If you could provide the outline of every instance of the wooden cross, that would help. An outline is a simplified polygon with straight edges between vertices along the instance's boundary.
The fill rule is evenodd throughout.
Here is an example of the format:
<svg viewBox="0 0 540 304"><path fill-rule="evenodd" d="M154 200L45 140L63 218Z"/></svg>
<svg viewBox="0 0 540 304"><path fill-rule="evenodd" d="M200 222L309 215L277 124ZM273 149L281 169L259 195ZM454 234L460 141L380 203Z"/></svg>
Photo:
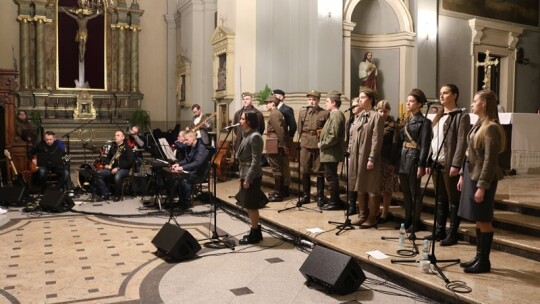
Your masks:
<svg viewBox="0 0 540 304"><path fill-rule="evenodd" d="M499 62L498 59L496 59L492 61L490 55L490 51L486 49L485 55L486 53L486 57L484 61L485 62L478 62L478 60L475 64L476 67L483 66L484 68L484 77L483 81L484 85L481 87L485 90L490 89L490 84L491 78L490 80L491 72L491 66L497 66Z"/></svg>

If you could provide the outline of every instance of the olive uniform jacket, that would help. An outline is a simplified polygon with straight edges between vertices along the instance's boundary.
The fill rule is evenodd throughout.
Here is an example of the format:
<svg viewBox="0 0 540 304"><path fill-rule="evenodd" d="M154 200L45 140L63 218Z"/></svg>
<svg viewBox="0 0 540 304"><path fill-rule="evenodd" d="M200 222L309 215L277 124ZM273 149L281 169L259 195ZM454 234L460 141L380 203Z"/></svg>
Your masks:
<svg viewBox="0 0 540 304"><path fill-rule="evenodd" d="M319 149L318 145L319 139L318 132L322 132L321 131L329 117L329 112L325 110L318 106L315 106L310 108L302 108L299 114L299 119L300 145L302 148L313 149Z"/></svg>
<svg viewBox="0 0 540 304"><path fill-rule="evenodd" d="M345 141L344 143L345 135L345 116L341 111L337 110L338 111L331 112L329 117L324 126L321 133L320 144L320 163L336 162L344 161Z"/></svg>

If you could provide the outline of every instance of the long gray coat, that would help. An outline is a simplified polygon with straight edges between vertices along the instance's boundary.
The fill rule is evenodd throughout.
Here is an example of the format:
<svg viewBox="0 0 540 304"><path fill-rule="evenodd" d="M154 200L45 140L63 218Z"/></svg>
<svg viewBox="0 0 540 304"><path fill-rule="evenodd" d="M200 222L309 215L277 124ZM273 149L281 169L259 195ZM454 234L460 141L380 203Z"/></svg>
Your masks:
<svg viewBox="0 0 540 304"><path fill-rule="evenodd" d="M357 133L357 146L358 144L356 159L358 163L357 168L357 176L355 188L355 191L362 193L380 193L381 161L381 149L383 141L384 131L384 119L373 109L369 111L362 111L360 114L360 121ZM374 163L374 168L371 170L367 170L367 165L369 159Z"/></svg>

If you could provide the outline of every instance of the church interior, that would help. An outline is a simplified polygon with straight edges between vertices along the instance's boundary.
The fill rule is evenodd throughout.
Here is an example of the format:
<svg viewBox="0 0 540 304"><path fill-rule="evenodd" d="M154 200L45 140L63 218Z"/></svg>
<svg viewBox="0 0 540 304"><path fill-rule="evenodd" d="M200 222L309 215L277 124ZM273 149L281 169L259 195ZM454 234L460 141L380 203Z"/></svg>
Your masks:
<svg viewBox="0 0 540 304"><path fill-rule="evenodd" d="M0 5L0 135L0 231L0 303L390 303L536 303L540 256L540 139L534 134L540 127L540 0L58 0L1 0ZM353 116L353 100L368 88L376 93L376 101L387 100L396 121L406 121L408 96L415 87L425 92L426 104L421 111L432 120L431 107L442 110L440 88L452 84L459 88L455 103L460 113L472 113L473 98L479 90L489 90L497 94L498 119L507 141L498 161L505 177L499 181L494 200L493 237L490 273L465 274L459 264L474 256L480 239L473 222L461 220L457 245L445 247L431 241L426 249L422 239L435 233L437 217L436 187L428 174L421 179L422 193L421 228L416 237L401 244L399 226L406 218L403 192L393 192L389 220L371 229L339 225L350 220L343 210L320 210L315 203L299 204L303 191L300 155L287 154L290 165L290 195L259 210L264 239L258 244L239 245L243 235L250 232L249 213L237 203L236 196L242 186L234 142L242 136L230 131L243 126L234 116L243 110L246 93L253 97L253 107L262 113L268 124L267 97L279 91L298 122L311 107L308 99L313 89L319 95L321 108L335 90L341 97L339 110L348 119ZM165 161L181 130L191 132L208 122L212 124L207 145L213 153L207 179L192 189L193 207L186 210L158 179L156 169ZM93 180L100 168L107 167L117 130L131 136L135 125L146 146L137 152L143 163L116 190L115 200L100 200ZM51 195L51 185L36 185L36 169L27 153L47 136L50 129L66 148L69 177L75 189ZM349 200L347 163L338 162L340 199ZM275 171L269 166L262 166L262 189L266 194L275 189ZM300 151L301 128L291 136L290 151ZM308 182L314 192L320 181L313 174ZM199 109L208 119L195 121L194 109ZM272 132L268 131L261 136L267 144ZM270 154L267 145L263 151L263 160ZM429 258L423 259L422 250L430 251Z"/></svg>

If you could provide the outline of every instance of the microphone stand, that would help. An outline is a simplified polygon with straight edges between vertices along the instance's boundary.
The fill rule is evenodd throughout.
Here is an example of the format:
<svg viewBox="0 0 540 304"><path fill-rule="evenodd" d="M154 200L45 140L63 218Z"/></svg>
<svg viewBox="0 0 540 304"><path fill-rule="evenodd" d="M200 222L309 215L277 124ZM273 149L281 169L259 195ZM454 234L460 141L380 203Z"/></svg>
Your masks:
<svg viewBox="0 0 540 304"><path fill-rule="evenodd" d="M293 206L278 210L278 213L296 208L300 211L304 209L315 212L322 213L322 210L319 210L303 206L301 200L301 194L300 185L302 180L300 172L301 163L300 161L300 157L301 145L300 145L302 129L303 129L303 123L307 115L309 108L306 108L306 111L304 115L304 119L300 120L302 124L299 129L298 146L297 144L296 150L298 162L297 170L298 178L298 198L296 204ZM309 193L306 194L309 195Z"/></svg>
<svg viewBox="0 0 540 304"><path fill-rule="evenodd" d="M76 127L72 130L61 136L63 137L60 138L67 138L67 141L66 152L69 156L70 152L70 135L77 130L78 130L89 124L90 124L96 119L92 119ZM66 187L71 189L67 189L69 190L73 190L73 185L74 187L71 177L71 162L70 159L67 163L68 176L66 177L68 178ZM83 146L84 160L86 164L86 152L84 144Z"/></svg>
<svg viewBox="0 0 540 304"><path fill-rule="evenodd" d="M327 221L330 224L334 224L338 230L334 235L339 235L345 230L355 230L355 228L352 224L348 210L351 208L348 205L345 211L346 218L344 222ZM353 203L349 199L350 189L348 177L349 173L349 169L348 164L350 155L349 151L344 153L345 159L344 165L346 168L346 176L347 180L346 189L346 198L347 204ZM349 145L350 137L349 139L350 133L350 129L353 122L356 116L352 113L353 105L347 110L344 112L350 111L351 113L347 127L346 133L347 137L346 139L345 146L348 147Z"/></svg>
<svg viewBox="0 0 540 304"><path fill-rule="evenodd" d="M234 128L228 128L227 133L225 138L222 142L219 148L213 156L211 161L212 175L212 183L213 193L210 192L210 200L213 205L213 219L214 223L212 233L209 238L202 239L197 241L209 240L202 245L207 248L212 248L217 249L228 248L231 250L235 250L235 244L234 240L226 240L230 236L227 234L220 236L217 231L217 217L218 201L216 200L217 194L217 182L216 169L217 165L215 163L218 153L223 147L229 136Z"/></svg>
<svg viewBox="0 0 540 304"><path fill-rule="evenodd" d="M344 222L328 221L329 224L334 224L338 230L335 234L336 235L340 235L343 231L350 230L355 230L355 227L352 225L349 214L348 209L348 207L345 211L346 218ZM350 156L349 152L344 153L345 157L346 175L348 179L349 172L348 161ZM347 201L349 204L349 182L347 178L347 193L346 195Z"/></svg>
<svg viewBox="0 0 540 304"><path fill-rule="evenodd" d="M451 283L449 279L445 276L441 269L437 264L438 262L443 263L452 263L456 264L460 262L460 259L437 259L435 255L436 231L437 218L436 213L438 204L436 202L435 209L435 215L433 220L432 237L430 254L428 254L428 259L430 263L435 269L440 276L446 284ZM441 166L437 164L437 162L433 160L431 167L432 169L424 186L424 188L420 198L421 202L425 194L429 181L435 170L437 171L436 175L437 181L435 184L435 197L437 201L439 193L439 189L442 175L441 170ZM442 150L448 134L450 128L447 128L444 133L442 141L437 151L437 155L435 159L438 159ZM416 263L416 260L406 259L392 259L390 263ZM449 115L449 120L448 125L451 126L455 115ZM429 111L429 105L428 108Z"/></svg>

